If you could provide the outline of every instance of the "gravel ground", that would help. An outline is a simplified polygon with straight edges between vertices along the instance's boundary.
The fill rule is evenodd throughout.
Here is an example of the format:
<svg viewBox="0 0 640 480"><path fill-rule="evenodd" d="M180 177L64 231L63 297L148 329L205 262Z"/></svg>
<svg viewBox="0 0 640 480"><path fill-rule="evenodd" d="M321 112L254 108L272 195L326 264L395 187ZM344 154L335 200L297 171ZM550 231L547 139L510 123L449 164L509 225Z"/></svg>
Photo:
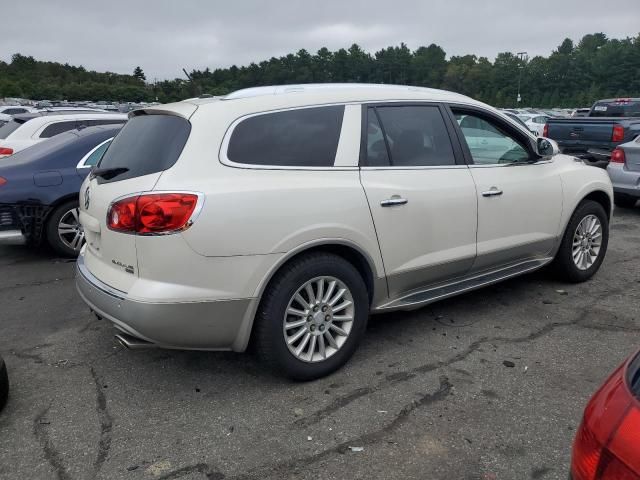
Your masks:
<svg viewBox="0 0 640 480"><path fill-rule="evenodd" d="M0 478L5 479L267 479L353 479L396 478L492 480L503 479L566 479L572 440L586 401L610 372L640 345L640 210L616 210L607 259L595 279L580 285L561 284L542 271L413 311L372 317L365 342L347 366L330 377L310 383L292 383L266 373L252 356L229 353L184 352L156 350L128 351L115 344L112 326L91 316L74 291L74 263L22 247L0 247L0 351L6 359L12 384L9 404L0 417Z"/></svg>

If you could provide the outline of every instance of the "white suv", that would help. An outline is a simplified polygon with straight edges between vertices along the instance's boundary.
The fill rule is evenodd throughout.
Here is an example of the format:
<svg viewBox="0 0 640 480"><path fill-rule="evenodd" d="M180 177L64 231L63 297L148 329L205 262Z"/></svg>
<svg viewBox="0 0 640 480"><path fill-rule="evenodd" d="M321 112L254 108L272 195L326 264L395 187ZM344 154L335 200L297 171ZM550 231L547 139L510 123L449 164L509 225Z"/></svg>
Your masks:
<svg viewBox="0 0 640 480"><path fill-rule="evenodd" d="M0 126L0 159L15 153L61 133L79 128L99 125L122 124L127 121L127 116L123 114L117 114L85 111L76 113L65 113L54 111L17 115L9 122Z"/></svg>
<svg viewBox="0 0 640 480"><path fill-rule="evenodd" d="M94 313L115 323L119 341L130 348L156 347L187 349L244 351L251 340L264 360L281 373L297 379L311 379L330 373L349 359L363 336L369 313L411 309L551 264L570 281L585 281L598 270L606 253L613 187L604 170L589 167L573 157L557 154L557 146L547 139L539 139L495 109L459 94L423 88L367 85L308 85L248 89L215 99L198 99L131 112L130 120L112 142L94 173L85 180L80 193L80 217L88 242L78 258L77 288Z"/></svg>

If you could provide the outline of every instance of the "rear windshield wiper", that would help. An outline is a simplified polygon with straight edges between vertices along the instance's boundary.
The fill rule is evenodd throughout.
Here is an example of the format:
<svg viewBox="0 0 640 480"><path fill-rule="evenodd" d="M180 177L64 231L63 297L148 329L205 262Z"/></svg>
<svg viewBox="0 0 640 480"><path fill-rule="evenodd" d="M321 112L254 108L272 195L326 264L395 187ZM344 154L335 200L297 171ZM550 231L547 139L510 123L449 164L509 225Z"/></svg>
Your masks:
<svg viewBox="0 0 640 480"><path fill-rule="evenodd" d="M104 179L109 180L121 174L129 171L129 168L123 167L115 167L111 168L96 168L92 169L91 173L92 177L99 177Z"/></svg>

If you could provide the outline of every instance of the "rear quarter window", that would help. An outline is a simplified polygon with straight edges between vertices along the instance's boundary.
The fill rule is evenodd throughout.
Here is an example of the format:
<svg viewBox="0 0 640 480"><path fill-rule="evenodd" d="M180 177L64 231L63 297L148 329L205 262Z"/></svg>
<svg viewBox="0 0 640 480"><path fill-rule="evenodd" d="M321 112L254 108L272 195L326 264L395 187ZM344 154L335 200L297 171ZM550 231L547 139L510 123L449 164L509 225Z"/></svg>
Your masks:
<svg viewBox="0 0 640 480"><path fill-rule="evenodd" d="M232 132L227 151L227 158L232 162L240 164L281 167L285 166L298 167L333 167L338 146L344 113L344 106L328 106L326 107L315 107L261 114L242 120Z"/></svg>
<svg viewBox="0 0 640 480"><path fill-rule="evenodd" d="M58 122L46 126L39 136L39 138L49 138L64 132L75 129L77 125L76 121L64 121Z"/></svg>
<svg viewBox="0 0 640 480"><path fill-rule="evenodd" d="M160 172L166 170L175 164L182 151L191 131L191 124L184 118L173 115L145 115L132 117L113 140L104 154L99 164L100 169L125 167L127 171L108 180L99 177L99 183L113 182Z"/></svg>

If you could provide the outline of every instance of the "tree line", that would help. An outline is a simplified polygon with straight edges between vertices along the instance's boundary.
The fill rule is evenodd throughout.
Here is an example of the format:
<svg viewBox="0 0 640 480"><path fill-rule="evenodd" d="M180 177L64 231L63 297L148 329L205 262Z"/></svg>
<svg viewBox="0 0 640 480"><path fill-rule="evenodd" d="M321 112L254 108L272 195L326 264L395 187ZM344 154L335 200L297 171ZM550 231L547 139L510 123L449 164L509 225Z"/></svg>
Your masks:
<svg viewBox="0 0 640 480"><path fill-rule="evenodd" d="M465 94L498 107L515 106L519 80L523 106L554 107L590 106L598 98L640 96L640 35L623 39L609 39L604 33L587 34L576 44L568 37L548 56L527 57L509 52L499 53L493 61L473 54L447 57L445 50L436 44L420 47L413 51L404 44L384 48L372 54L355 44L349 48L332 51L323 47L314 54L305 50L245 66L190 71L189 78L147 83L142 67L136 67L132 75L90 71L82 67L36 60L32 57L15 53L9 63L0 62L0 97L20 97L33 99L72 100L149 101L171 102L203 94L222 95L237 89L265 85L303 83L350 82L408 84L445 89Z"/></svg>

